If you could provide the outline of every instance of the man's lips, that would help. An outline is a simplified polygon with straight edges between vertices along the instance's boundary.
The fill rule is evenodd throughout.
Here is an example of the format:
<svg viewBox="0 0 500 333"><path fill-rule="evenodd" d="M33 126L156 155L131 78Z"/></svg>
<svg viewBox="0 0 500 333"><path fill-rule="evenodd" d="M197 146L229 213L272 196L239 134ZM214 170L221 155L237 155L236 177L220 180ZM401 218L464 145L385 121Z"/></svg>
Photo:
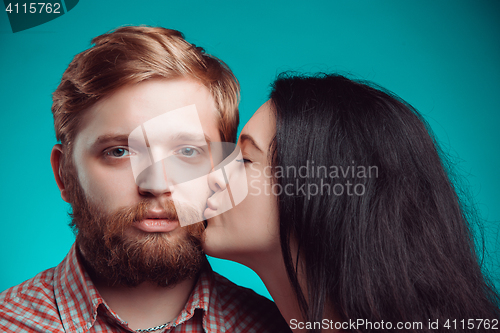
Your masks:
<svg viewBox="0 0 500 333"><path fill-rule="evenodd" d="M168 214L166 211L157 209L150 209L144 219L133 224L134 227L145 232L169 232L175 229L179 226L178 220L175 214Z"/></svg>
<svg viewBox="0 0 500 333"><path fill-rule="evenodd" d="M174 230L179 227L179 223L177 220L163 219L158 219L154 218L154 219L147 218L133 224L134 227L145 232L169 232Z"/></svg>

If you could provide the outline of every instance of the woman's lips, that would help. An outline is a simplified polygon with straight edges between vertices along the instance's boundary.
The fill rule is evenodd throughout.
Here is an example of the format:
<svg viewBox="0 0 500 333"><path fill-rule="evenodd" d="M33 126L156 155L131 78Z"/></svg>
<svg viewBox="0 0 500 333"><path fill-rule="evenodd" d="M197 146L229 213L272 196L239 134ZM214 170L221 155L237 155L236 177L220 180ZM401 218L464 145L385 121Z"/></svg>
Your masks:
<svg viewBox="0 0 500 333"><path fill-rule="evenodd" d="M204 218L207 219L213 218L214 216L218 215L217 212L217 211L207 207L204 212Z"/></svg>
<svg viewBox="0 0 500 333"><path fill-rule="evenodd" d="M177 220L173 220L162 218L147 218L145 219L134 223L133 226L138 229L148 233L157 232L169 232L175 230L179 226L179 222Z"/></svg>
<svg viewBox="0 0 500 333"><path fill-rule="evenodd" d="M214 201L215 201L215 194L213 195L207 199L207 207L211 209L211 210L215 210L215 212L218 208Z"/></svg>
<svg viewBox="0 0 500 333"><path fill-rule="evenodd" d="M207 219L211 218L217 215L217 211L218 207L217 206L214 202L216 200L215 198L215 194L208 198L207 201L207 207L204 212L204 218Z"/></svg>

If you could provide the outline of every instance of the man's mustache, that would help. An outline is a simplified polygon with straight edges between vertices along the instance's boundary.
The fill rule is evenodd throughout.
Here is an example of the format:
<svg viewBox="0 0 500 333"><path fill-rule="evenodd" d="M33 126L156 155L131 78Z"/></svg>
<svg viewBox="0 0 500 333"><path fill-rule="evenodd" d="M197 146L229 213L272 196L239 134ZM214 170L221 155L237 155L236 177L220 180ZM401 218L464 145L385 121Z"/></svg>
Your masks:
<svg viewBox="0 0 500 333"><path fill-rule="evenodd" d="M107 219L109 222L105 224L104 237L105 242L108 243L114 236L123 235L126 230L133 225L134 222L139 222L147 218L152 209L158 210L159 207L162 212L162 215L167 219L174 221L178 221L178 215L173 200L164 200L148 198L144 198L138 203L132 206L123 208L111 214Z"/></svg>

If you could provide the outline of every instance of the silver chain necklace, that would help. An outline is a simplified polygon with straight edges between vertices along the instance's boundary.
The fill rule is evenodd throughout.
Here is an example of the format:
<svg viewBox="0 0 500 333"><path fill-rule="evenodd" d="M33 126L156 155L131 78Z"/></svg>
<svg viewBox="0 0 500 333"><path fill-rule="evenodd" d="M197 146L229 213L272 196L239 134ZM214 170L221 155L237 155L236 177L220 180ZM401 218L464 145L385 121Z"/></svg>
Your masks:
<svg viewBox="0 0 500 333"><path fill-rule="evenodd" d="M134 331L136 332L142 333L147 332L152 332L160 330L166 327L171 322L167 322L167 323L156 326L151 328L143 329L138 329Z"/></svg>

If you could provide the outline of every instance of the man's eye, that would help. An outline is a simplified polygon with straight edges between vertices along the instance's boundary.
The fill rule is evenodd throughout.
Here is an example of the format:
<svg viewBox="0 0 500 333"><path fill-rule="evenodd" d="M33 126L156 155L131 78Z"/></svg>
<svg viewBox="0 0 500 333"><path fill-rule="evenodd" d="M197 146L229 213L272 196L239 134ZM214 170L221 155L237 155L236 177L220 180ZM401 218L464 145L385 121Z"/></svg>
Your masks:
<svg viewBox="0 0 500 333"><path fill-rule="evenodd" d="M181 155L185 157L193 157L198 155L199 154L200 154L195 148L191 147L185 147L176 151L177 156L178 155Z"/></svg>
<svg viewBox="0 0 500 333"><path fill-rule="evenodd" d="M117 158L121 158L130 155L130 153L128 149L120 147L118 147L116 148L110 149L110 150L106 152L106 156Z"/></svg>

